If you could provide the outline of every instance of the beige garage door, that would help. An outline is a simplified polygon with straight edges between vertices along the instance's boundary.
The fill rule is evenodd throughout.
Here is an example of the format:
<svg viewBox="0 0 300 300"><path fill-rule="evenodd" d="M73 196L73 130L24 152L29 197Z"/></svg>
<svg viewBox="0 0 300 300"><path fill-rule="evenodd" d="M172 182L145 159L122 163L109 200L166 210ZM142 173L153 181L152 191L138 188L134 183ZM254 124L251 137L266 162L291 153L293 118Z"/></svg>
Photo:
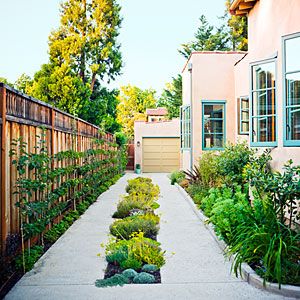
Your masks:
<svg viewBox="0 0 300 300"><path fill-rule="evenodd" d="M142 172L171 172L175 170L179 170L180 164L180 138L143 138L143 159Z"/></svg>

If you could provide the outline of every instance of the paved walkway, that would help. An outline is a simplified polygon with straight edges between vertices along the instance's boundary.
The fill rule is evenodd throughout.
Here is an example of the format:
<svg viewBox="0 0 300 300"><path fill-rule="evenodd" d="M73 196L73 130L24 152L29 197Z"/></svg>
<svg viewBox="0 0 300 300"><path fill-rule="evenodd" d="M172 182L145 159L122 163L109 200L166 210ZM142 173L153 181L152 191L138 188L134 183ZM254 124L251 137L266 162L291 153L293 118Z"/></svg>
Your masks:
<svg viewBox="0 0 300 300"><path fill-rule="evenodd" d="M74 223L71 227L47 252L36 264L33 270L25 275L8 294L6 299L38 300L47 299L96 299L100 300L115 299L121 300L148 299L178 300L209 299L287 299L255 288L240 280L230 274L230 263L225 261L220 249L210 234L199 220L185 199L181 196L176 187L170 185L169 181L165 174L146 174L161 187L160 207L161 219L161 228L158 238L163 248L167 250L167 263L161 270L162 284L144 285L130 285L119 287L99 289L94 286L95 279L103 277L106 265L104 255L97 257L98 252L103 252L99 244L107 242L108 228L112 221L111 215L115 210L120 195L125 193L125 187L127 179L134 177L134 174L127 174L106 192L99 197L98 201L91 206L81 218Z"/></svg>

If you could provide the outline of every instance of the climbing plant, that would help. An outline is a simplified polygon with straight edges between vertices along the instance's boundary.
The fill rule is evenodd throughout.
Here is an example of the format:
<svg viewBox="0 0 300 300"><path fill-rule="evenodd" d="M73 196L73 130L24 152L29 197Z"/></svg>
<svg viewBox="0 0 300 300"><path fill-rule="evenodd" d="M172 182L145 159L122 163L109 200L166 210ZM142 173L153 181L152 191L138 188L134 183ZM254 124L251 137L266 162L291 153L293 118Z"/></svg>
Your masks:
<svg viewBox="0 0 300 300"><path fill-rule="evenodd" d="M124 170L125 151L119 148L116 143L107 141L102 139L94 139L91 144L90 148L85 151L77 151L73 149L59 152L53 155L49 153L46 142L46 130L42 129L41 135L37 137L38 142L33 152L27 150L27 145L21 137L12 142L12 149L9 154L12 158L12 164L16 166L17 178L15 189L16 205L19 209L19 214L22 244L22 248L24 253L24 242L28 242L28 247L30 247L30 241L33 237L37 237L41 244L44 245L44 234L54 221L60 220L66 211L71 210L76 211L80 203L88 199L90 203L97 199L97 196L107 189Z"/></svg>

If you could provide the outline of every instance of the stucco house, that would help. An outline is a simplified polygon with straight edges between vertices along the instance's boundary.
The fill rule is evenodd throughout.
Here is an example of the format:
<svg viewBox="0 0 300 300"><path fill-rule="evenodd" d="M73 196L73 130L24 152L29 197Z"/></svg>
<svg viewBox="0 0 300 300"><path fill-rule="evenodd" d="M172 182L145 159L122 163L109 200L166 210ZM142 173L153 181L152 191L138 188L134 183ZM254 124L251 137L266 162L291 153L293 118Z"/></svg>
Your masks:
<svg viewBox="0 0 300 300"><path fill-rule="evenodd" d="M148 122L152 122L163 121L167 119L168 112L166 108L162 107L160 107L156 108L146 109L146 113L147 119Z"/></svg>
<svg viewBox="0 0 300 300"><path fill-rule="evenodd" d="M247 140L250 147L255 147L261 149L272 148L273 165L274 169L281 169L284 163L291 158L295 164L300 164L300 20L299 16L300 8L300 0L233 0L229 11L233 14L248 16L248 52L195 52L191 54L182 72L183 80L183 105L181 109L181 168L188 169L194 165L203 151L210 150L221 150L226 141L233 141Z"/></svg>

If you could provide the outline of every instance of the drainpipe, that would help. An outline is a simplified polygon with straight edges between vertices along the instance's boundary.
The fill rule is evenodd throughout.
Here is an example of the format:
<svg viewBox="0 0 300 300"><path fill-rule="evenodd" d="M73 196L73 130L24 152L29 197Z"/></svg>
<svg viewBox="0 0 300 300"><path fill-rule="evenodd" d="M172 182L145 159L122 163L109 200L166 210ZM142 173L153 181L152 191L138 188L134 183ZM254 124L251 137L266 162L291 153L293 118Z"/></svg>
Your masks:
<svg viewBox="0 0 300 300"><path fill-rule="evenodd" d="M192 84L192 63L189 63L188 66L188 70L190 73L190 134L191 132L190 139L190 169L192 172L193 168L193 101Z"/></svg>

